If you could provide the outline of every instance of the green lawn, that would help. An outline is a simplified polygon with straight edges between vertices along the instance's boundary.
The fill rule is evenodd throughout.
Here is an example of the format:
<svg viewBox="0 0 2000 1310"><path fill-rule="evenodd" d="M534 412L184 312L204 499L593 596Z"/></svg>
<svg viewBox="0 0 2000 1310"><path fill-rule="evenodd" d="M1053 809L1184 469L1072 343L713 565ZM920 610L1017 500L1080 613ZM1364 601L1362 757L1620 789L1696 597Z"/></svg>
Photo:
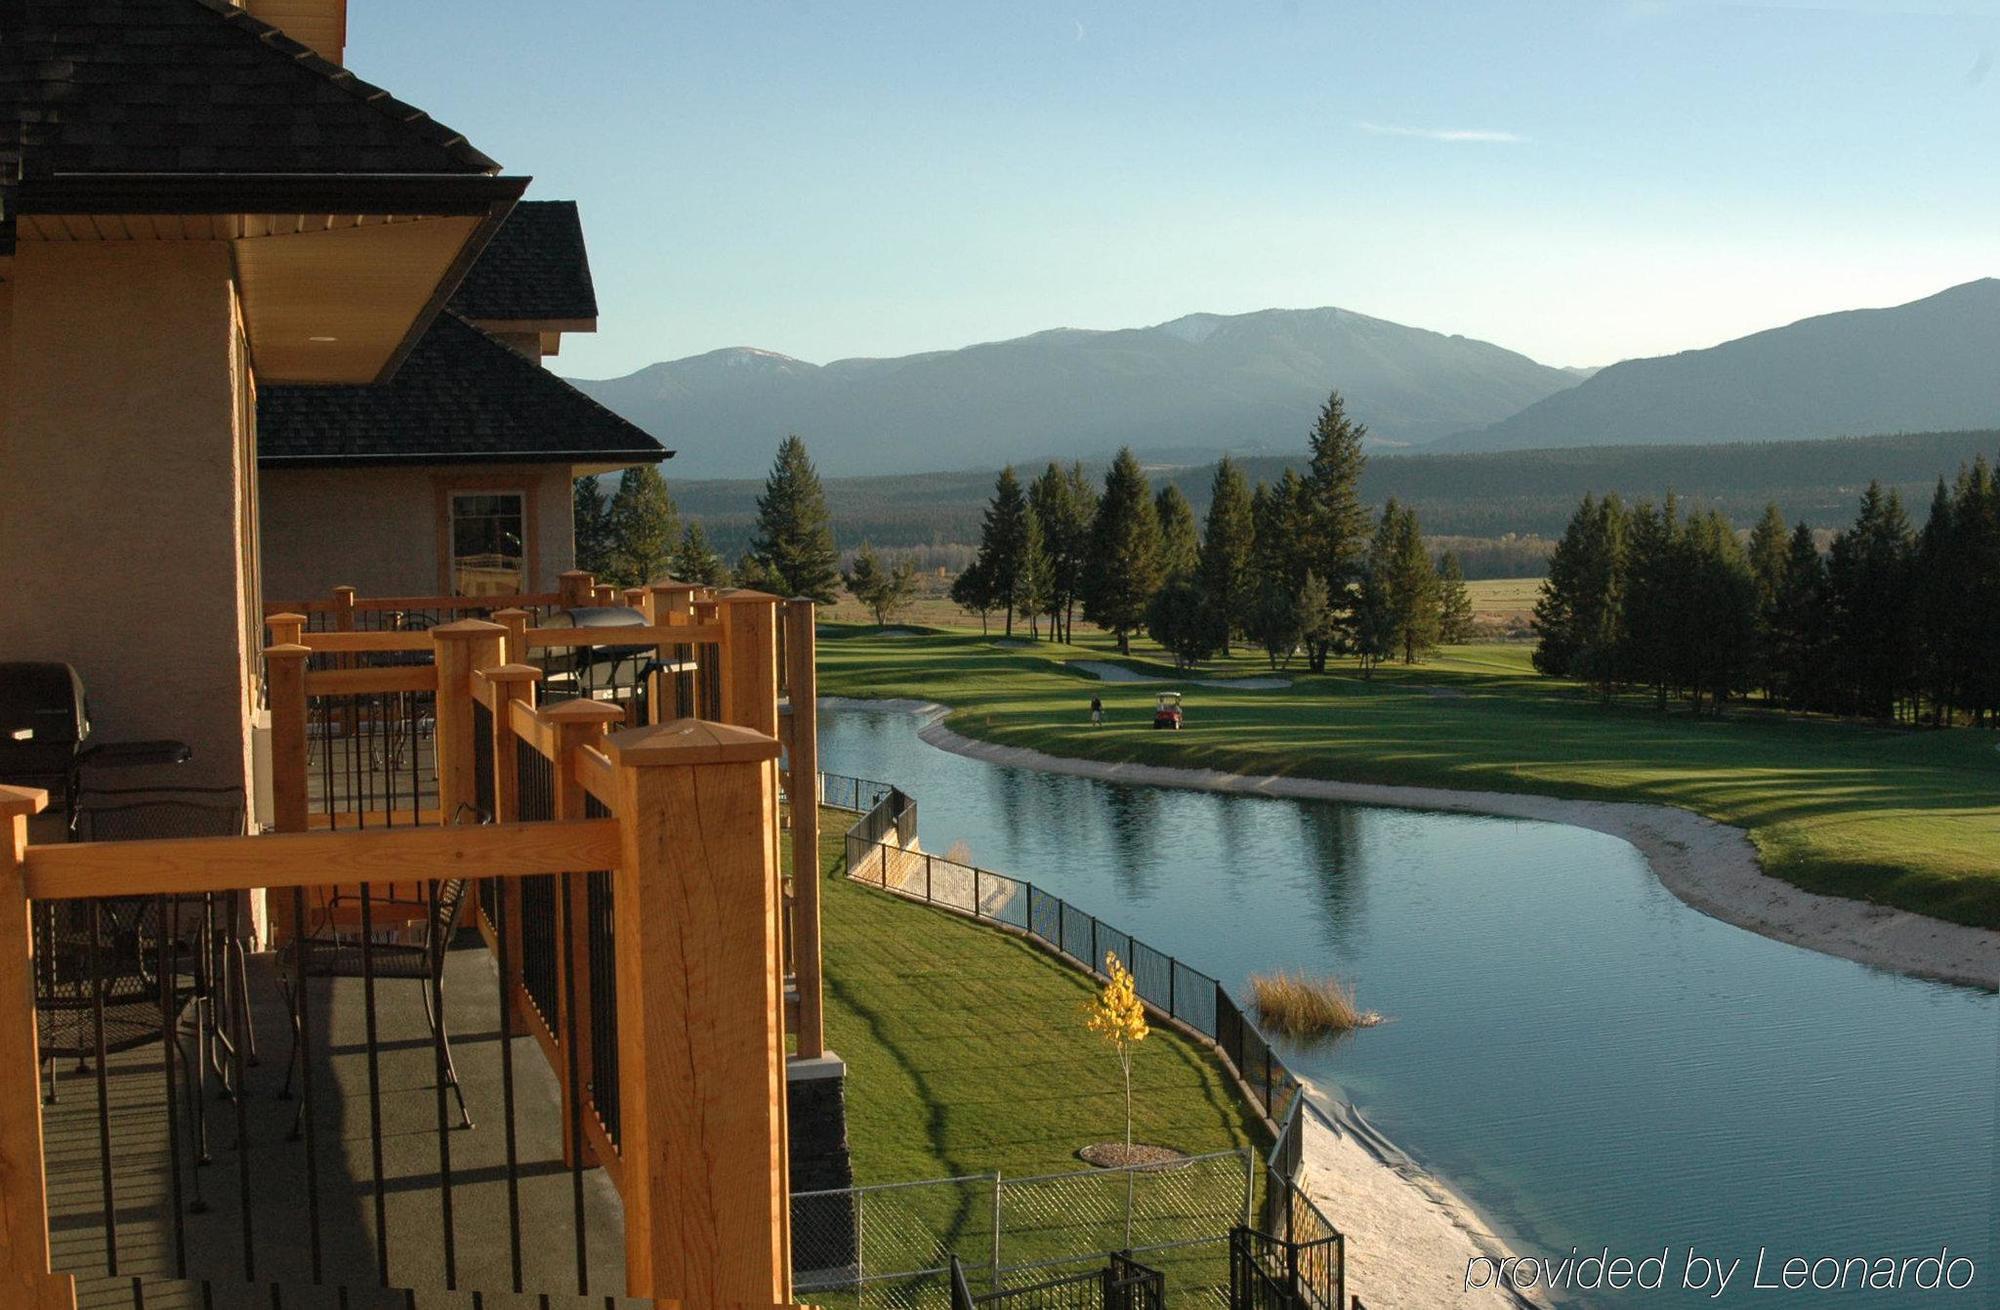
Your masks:
<svg viewBox="0 0 2000 1310"><path fill-rule="evenodd" d="M1534 676L1523 645L1457 647L1425 665L1385 667L1365 681L1349 666L1322 677L1291 669L1294 686L1280 691L1189 687L1185 731L1159 734L1149 728L1153 687L1100 682L1064 667L1066 660L1115 658L1109 639L1091 632L1075 646L1002 647L975 632L939 631L918 637L881 637L864 628L829 627L820 643L820 690L827 695L928 698L952 706L951 727L973 737L1073 756L1392 784L1427 785L1670 803L1749 830L1768 872L1813 890L1873 900L1971 924L2000 928L2000 738L1990 732L1897 730L1736 710L1720 719L1657 711L1642 697L1605 704L1578 685ZM1261 657L1242 652L1203 677L1267 673ZM1135 644L1133 664L1170 676L1156 648ZM1090 729L1085 709L1093 691L1105 698L1107 727Z"/></svg>
<svg viewBox="0 0 2000 1310"><path fill-rule="evenodd" d="M824 987L827 1044L848 1062L847 1123L857 1182L867 1185L998 1171L1020 1177L1088 1168L1074 1154L1088 1144L1123 1137L1123 1091L1114 1055L1082 1022L1091 987L1081 974L1020 939L838 878L843 835L855 816L829 810L822 816ZM1136 1054L1133 1077L1136 1139L1203 1154L1261 1141L1267 1136L1212 1056L1173 1032L1157 1029Z"/></svg>

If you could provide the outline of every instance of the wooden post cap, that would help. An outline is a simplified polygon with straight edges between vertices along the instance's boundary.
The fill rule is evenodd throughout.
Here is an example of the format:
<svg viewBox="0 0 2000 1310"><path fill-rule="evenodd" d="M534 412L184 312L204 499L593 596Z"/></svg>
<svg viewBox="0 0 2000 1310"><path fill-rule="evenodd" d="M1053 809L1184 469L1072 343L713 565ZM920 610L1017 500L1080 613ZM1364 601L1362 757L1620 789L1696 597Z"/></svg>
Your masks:
<svg viewBox="0 0 2000 1310"><path fill-rule="evenodd" d="M492 612L490 616L493 620L504 620L514 618L528 619L532 617L529 611L519 608L510 607Z"/></svg>
<svg viewBox="0 0 2000 1310"><path fill-rule="evenodd" d="M701 584L668 578L659 580L649 584L652 591L659 592L682 593L700 589Z"/></svg>
<svg viewBox="0 0 2000 1310"><path fill-rule="evenodd" d="M47 807L48 793L41 789L0 784L0 816L10 817L39 814Z"/></svg>
<svg viewBox="0 0 2000 1310"><path fill-rule="evenodd" d="M307 616L303 614L294 612L281 612L265 615L265 624L275 626L282 625L303 626L307 621Z"/></svg>
<svg viewBox="0 0 2000 1310"><path fill-rule="evenodd" d="M542 670L531 665L515 663L509 663L490 669L476 671L476 675L494 683L536 682L542 679L544 675Z"/></svg>
<svg viewBox="0 0 2000 1310"><path fill-rule="evenodd" d="M615 765L622 767L677 766L730 763L755 763L778 759L781 746L775 738L746 728L694 719L678 719L663 724L626 729L608 736L605 749Z"/></svg>
<svg viewBox="0 0 2000 1310"><path fill-rule="evenodd" d="M719 590L714 597L715 601L720 604L753 603L763 603L776 604L781 599L774 594L746 588L731 588Z"/></svg>
<svg viewBox="0 0 2000 1310"><path fill-rule="evenodd" d="M543 709L540 714L545 723L563 724L623 723L626 717L625 711L616 705L587 698L575 698Z"/></svg>
<svg viewBox="0 0 2000 1310"><path fill-rule="evenodd" d="M428 629L433 636L455 639L467 639L490 636L504 636L508 630L502 625L476 619L462 619Z"/></svg>
<svg viewBox="0 0 2000 1310"><path fill-rule="evenodd" d="M593 578L593 574L587 570L571 569L562 572L559 576L564 579L580 579Z"/></svg>
<svg viewBox="0 0 2000 1310"><path fill-rule="evenodd" d="M357 588L351 585L339 585L332 588L332 591L337 595L344 594L348 596L353 596L357 594Z"/></svg>
<svg viewBox="0 0 2000 1310"><path fill-rule="evenodd" d="M274 658L283 659L294 658L303 659L312 655L313 651L306 645L294 643L280 643L264 647L263 654L268 659Z"/></svg>

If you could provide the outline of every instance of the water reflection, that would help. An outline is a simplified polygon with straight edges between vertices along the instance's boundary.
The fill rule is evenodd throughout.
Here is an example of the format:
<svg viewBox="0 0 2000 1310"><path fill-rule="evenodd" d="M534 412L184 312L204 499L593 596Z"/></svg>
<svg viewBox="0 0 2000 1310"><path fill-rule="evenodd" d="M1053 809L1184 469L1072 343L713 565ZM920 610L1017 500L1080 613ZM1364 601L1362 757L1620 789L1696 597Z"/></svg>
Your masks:
<svg viewBox="0 0 2000 1310"><path fill-rule="evenodd" d="M2000 999L1883 973L1753 936L1694 912L1663 890L1630 846L1599 833L1529 822L1142 788L991 766L924 746L911 716L870 711L825 714L821 749L828 769L897 782L919 798L922 838L935 850L964 839L982 864L1035 882L1222 979L1240 995L1250 972L1287 967L1355 979L1360 1005L1392 1017L1386 1025L1289 1055L1302 1073L1351 1097L1375 1123L1536 1250L1701 1248L1754 1259L1757 1250L1924 1255L1943 1244L1980 1262L1975 1296L1869 1293L1867 1306L1992 1305L2000 1147ZM1767 1290L1758 1304L1794 1310L1811 1302ZM1609 1304L1687 1306L1686 1299L1626 1297Z"/></svg>

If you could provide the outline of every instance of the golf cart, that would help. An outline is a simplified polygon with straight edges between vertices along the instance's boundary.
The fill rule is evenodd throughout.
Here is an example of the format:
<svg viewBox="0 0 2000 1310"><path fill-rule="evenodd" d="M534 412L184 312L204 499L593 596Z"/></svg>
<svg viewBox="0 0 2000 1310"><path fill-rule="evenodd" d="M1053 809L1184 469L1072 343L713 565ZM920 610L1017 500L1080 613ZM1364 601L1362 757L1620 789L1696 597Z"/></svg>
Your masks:
<svg viewBox="0 0 2000 1310"><path fill-rule="evenodd" d="M1153 725L1155 729L1166 729L1179 730L1182 726L1183 713L1181 704L1183 693L1176 691L1163 691L1158 694Z"/></svg>

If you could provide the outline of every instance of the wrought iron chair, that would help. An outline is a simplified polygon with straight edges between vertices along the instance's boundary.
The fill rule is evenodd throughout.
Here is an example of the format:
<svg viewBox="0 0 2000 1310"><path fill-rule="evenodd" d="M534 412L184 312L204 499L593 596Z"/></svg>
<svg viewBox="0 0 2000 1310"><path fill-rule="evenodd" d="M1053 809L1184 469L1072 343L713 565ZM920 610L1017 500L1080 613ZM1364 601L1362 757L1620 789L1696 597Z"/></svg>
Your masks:
<svg viewBox="0 0 2000 1310"><path fill-rule="evenodd" d="M292 1043L281 1099L290 1098L292 1079L303 1058L303 1026L297 989L300 978L403 979L421 983L428 1029L441 1044L446 1082L456 1096L463 1130L473 1128L451 1051L448 1030L443 1011L443 973L447 950L458 929L469 881L463 878L431 882L428 911L419 942L367 941L339 936L331 924L323 924L320 931L284 946L279 953L279 982L292 1018ZM294 1118L293 1133L296 1137L303 1120L303 1103Z"/></svg>

